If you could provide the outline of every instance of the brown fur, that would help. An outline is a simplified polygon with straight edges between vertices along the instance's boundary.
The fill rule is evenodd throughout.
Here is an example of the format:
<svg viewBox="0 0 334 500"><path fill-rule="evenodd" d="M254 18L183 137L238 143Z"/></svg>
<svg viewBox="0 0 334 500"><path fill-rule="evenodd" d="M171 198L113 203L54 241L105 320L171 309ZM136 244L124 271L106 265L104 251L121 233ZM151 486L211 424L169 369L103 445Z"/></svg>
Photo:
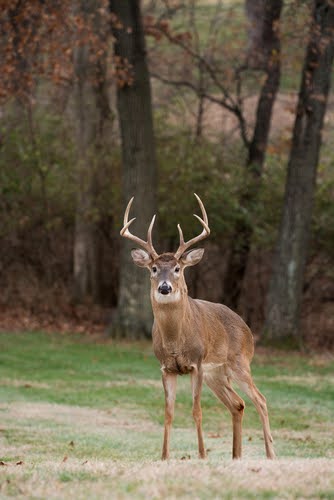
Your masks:
<svg viewBox="0 0 334 500"><path fill-rule="evenodd" d="M201 209L203 218L196 216L203 226L202 234L186 242L184 240L182 231L179 225L180 245L175 254L169 253L157 254L152 245L152 229L155 216L150 225L146 242L131 234L128 228L134 219L128 220L132 199L127 206L121 235L134 241L146 250L132 250L133 261L139 266L148 268L151 275L151 299L154 316L154 322L152 332L154 353L161 363L162 377L165 394L165 423L162 459L169 458L170 435L175 403L177 375L190 374L191 378L193 405L193 416L197 430L199 455L202 459L206 456L202 430L201 392L203 380L231 413L233 425L233 441L232 454L233 458L240 458L242 451L242 419L245 406L244 402L231 386L232 379L236 382L254 403L262 422L267 458L275 458L270 429L266 401L253 382L250 370L250 364L254 351L254 346L252 333L241 317L225 306L189 297L184 276L184 268L198 264L203 255L204 249L186 250L210 234L207 215L203 204L196 194Z"/></svg>
<svg viewBox="0 0 334 500"><path fill-rule="evenodd" d="M235 380L249 396L259 412L263 426L266 450L268 458L275 458L265 399L254 385L250 370L250 365L254 352L253 335L241 317L226 306L188 297L183 271L182 257L179 262L169 254L163 254L150 265L158 267L158 279L151 278L151 297L154 316L154 323L152 331L154 353L161 363L166 399L166 411L165 434L162 459L168 458L170 429L173 418L177 375L191 374L193 378L194 414L199 436L199 455L204 458L205 454L201 426L201 413L200 401L201 383L203 379L214 393L231 412L233 423L233 458L241 458L241 428L243 412L245 407L244 402L232 388L231 381ZM173 284L174 293L180 291L180 300L166 304L158 302L155 298L156 285L161 275ZM176 281L174 274L174 268L178 263L181 269L180 276ZM202 369L209 365L208 371Z"/></svg>

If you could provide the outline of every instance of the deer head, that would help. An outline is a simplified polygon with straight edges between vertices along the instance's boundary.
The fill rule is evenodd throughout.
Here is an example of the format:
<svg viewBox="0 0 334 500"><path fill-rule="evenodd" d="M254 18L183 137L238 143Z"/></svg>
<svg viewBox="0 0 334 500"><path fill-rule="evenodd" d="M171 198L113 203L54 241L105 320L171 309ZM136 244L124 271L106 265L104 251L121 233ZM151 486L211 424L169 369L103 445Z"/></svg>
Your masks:
<svg viewBox="0 0 334 500"><path fill-rule="evenodd" d="M203 227L201 234L193 238L187 242L184 241L183 233L180 225L177 226L179 231L180 241L179 247L175 253L163 253L159 256L153 247L152 238L152 231L155 219L155 214L153 217L148 230L147 241L141 239L130 233L129 227L135 219L128 220L130 210L134 197L130 200L126 209L124 217L124 225L120 232L121 236L125 237L133 241L143 248L132 250L131 255L135 264L140 267L145 267L150 271L151 281L151 291L152 299L159 303L169 303L178 301L182 295L187 294L187 289L184 277L184 268L195 265L201 260L205 249L199 249L187 250L193 245L209 236L210 232L208 224L208 218L203 204L198 195L194 194L200 206L202 214L202 218L195 214L194 215L200 222Z"/></svg>

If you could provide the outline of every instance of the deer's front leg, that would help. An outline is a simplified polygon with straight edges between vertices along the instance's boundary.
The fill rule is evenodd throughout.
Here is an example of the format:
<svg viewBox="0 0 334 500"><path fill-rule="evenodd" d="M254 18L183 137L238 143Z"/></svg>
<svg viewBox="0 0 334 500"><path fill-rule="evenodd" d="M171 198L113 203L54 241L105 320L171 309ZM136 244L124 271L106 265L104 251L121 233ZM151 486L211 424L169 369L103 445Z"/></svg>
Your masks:
<svg viewBox="0 0 334 500"><path fill-rule="evenodd" d="M162 455L162 460L169 459L170 441L170 435L172 423L174 415L174 410L176 393L177 379L177 375L172 373L167 373L164 369L162 372L162 378L165 395L165 414L164 437Z"/></svg>
<svg viewBox="0 0 334 500"><path fill-rule="evenodd" d="M191 375L192 396L193 400L193 417L196 424L198 440L199 458L205 458L206 454L203 437L202 426L202 419L201 398L201 394L203 382L203 371L201 365L200 367L194 366Z"/></svg>

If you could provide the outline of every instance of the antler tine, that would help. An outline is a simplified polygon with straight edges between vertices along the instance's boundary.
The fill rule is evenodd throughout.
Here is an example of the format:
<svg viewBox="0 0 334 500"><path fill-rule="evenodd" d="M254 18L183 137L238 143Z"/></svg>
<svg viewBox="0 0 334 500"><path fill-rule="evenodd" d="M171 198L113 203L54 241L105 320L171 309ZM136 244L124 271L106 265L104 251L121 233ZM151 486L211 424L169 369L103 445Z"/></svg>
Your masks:
<svg viewBox="0 0 334 500"><path fill-rule="evenodd" d="M208 225L208 219L206 211L204 205L199 196L195 193L194 194L200 206L203 218L206 225ZM197 218L199 217L194 214ZM209 232L210 234L210 229Z"/></svg>
<svg viewBox="0 0 334 500"><path fill-rule="evenodd" d="M209 236L210 233L210 229L207 223L201 218L198 215L194 214L193 214L200 222L207 232Z"/></svg>
<svg viewBox="0 0 334 500"><path fill-rule="evenodd" d="M120 232L120 235L133 241L138 245L145 249L154 259L158 257L158 255L153 246L152 239L152 231L155 219L155 214L153 217L150 224L147 235L147 242L136 236L131 233L128 228L136 218L132 218L130 221L128 220L129 214L134 197L132 197L129 202L125 211L123 225L123 227Z"/></svg>
<svg viewBox="0 0 334 500"><path fill-rule="evenodd" d="M183 234L180 224L178 227L180 238L180 244L178 249L174 255L177 260L181 255L190 247L196 243L208 237L210 233L210 229L208 223L208 219L206 211L204 205L198 195L195 192L194 194L197 200L201 209L202 214L202 218L195 214L194 215L200 222L203 227L203 230L201 234L193 238L187 242L184 242Z"/></svg>
<svg viewBox="0 0 334 500"><path fill-rule="evenodd" d="M181 226L180 225L179 223L177 226L179 233L180 241L180 245L183 245L184 243L184 238Z"/></svg>
<svg viewBox="0 0 334 500"><path fill-rule="evenodd" d="M148 227L147 240L148 244L153 248L152 237L152 231L156 216L155 214L152 218L149 228Z"/></svg>
<svg viewBox="0 0 334 500"><path fill-rule="evenodd" d="M125 227L128 221L128 218L129 214L134 198L133 196L129 201L124 214L124 225Z"/></svg>

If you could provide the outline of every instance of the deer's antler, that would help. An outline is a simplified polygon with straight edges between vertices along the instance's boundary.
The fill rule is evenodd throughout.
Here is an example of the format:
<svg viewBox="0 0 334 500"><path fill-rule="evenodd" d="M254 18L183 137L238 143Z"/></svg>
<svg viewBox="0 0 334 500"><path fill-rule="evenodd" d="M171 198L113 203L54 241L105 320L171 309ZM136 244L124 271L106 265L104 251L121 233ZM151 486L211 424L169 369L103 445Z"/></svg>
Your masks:
<svg viewBox="0 0 334 500"><path fill-rule="evenodd" d="M133 241L138 245L145 249L150 255L155 260L158 256L158 255L153 246L152 241L152 231L156 215L154 215L149 226L147 236L147 242L134 235L129 231L129 227L135 219L134 217L129 221L128 219L130 210L134 197L132 197L129 202L125 211L124 218L123 227L120 232L120 235Z"/></svg>
<svg viewBox="0 0 334 500"><path fill-rule="evenodd" d="M203 226L203 230L201 234L193 238L187 242L184 241L183 233L180 224L177 225L180 237L180 244L178 249L174 255L176 259L179 259L184 252L190 247L196 243L208 237L210 233L210 229L208 225L208 219L206 211L204 206L201 200L195 192L194 194L200 206L202 214L202 218L195 214L194 215L200 222Z"/></svg>

